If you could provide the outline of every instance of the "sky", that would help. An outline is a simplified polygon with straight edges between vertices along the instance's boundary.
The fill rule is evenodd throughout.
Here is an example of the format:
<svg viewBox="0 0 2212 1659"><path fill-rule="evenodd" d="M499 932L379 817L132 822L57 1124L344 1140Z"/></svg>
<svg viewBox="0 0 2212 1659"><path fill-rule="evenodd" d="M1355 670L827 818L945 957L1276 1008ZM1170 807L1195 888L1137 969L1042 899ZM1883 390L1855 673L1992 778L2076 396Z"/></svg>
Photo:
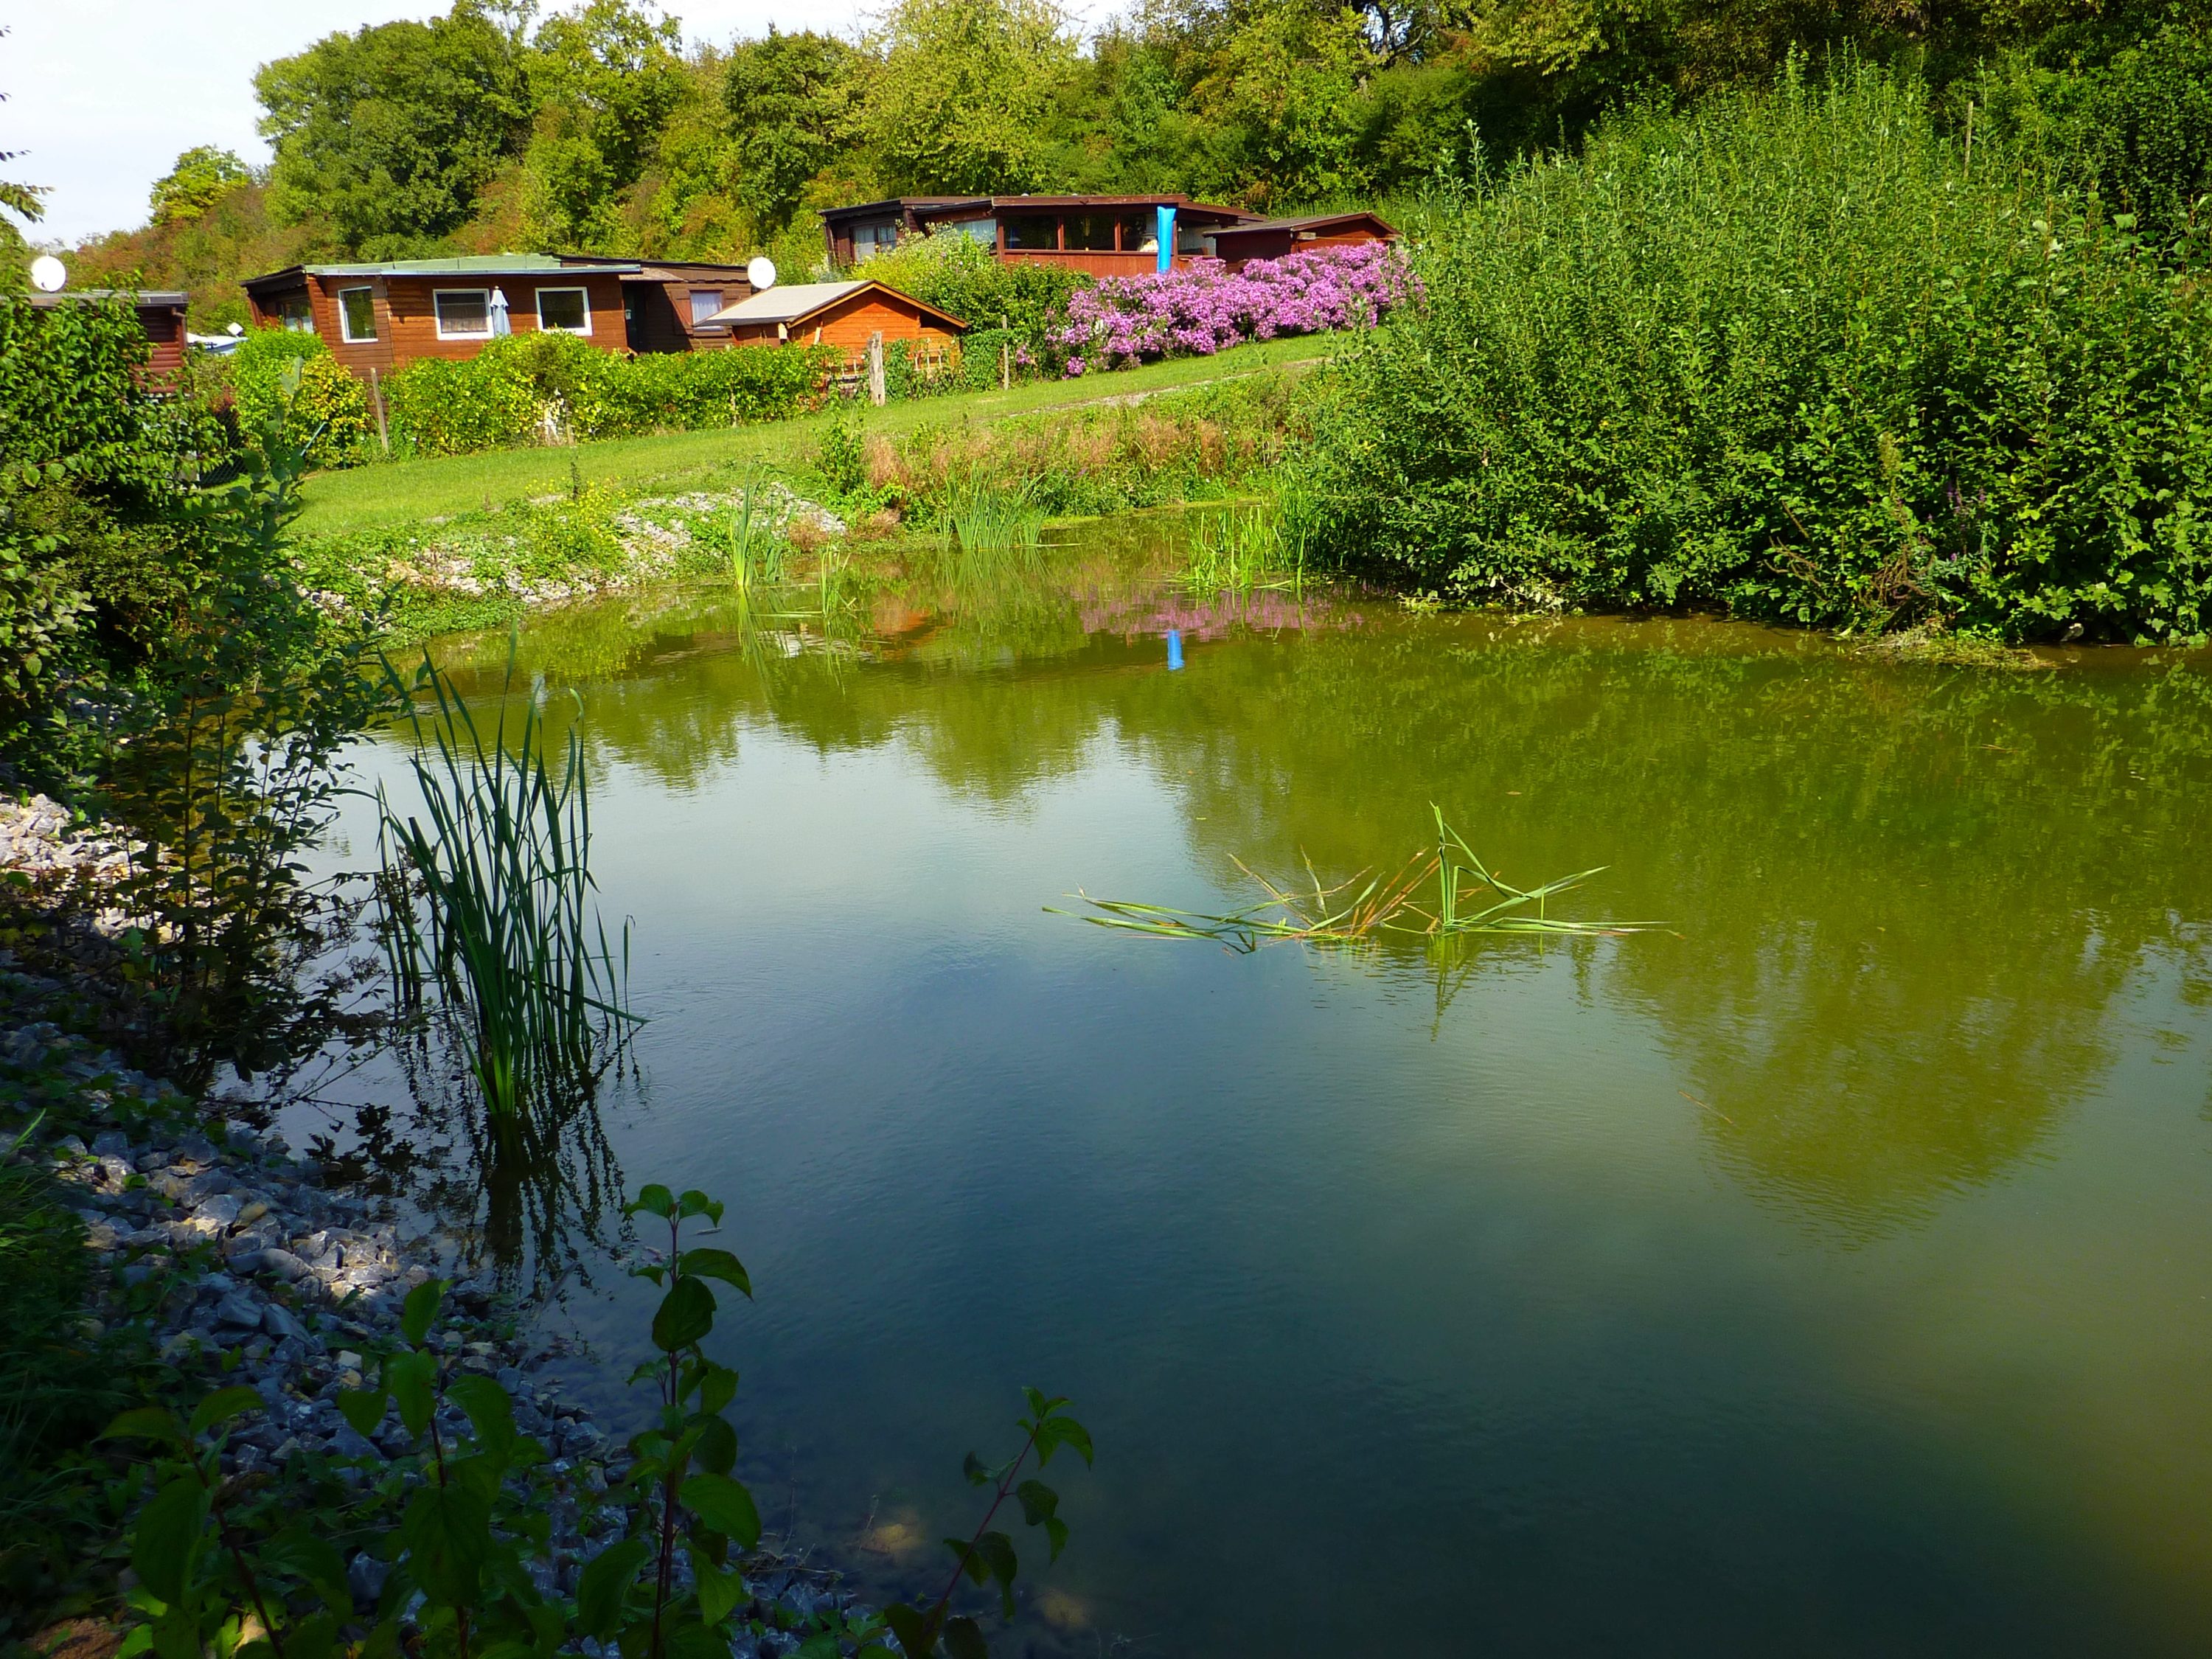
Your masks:
<svg viewBox="0 0 2212 1659"><path fill-rule="evenodd" d="M0 151L23 151L0 176L50 187L45 219L28 232L36 241L72 244L88 236L144 222L151 183L169 171L179 152L201 143L231 149L257 165L269 158L256 134L252 77L259 64L297 52L331 32L405 17L423 18L446 11L444 0L0 0ZM680 20L687 40L724 43L734 35L757 36L770 26L849 33L877 7L862 0L670 0L664 9Z"/></svg>

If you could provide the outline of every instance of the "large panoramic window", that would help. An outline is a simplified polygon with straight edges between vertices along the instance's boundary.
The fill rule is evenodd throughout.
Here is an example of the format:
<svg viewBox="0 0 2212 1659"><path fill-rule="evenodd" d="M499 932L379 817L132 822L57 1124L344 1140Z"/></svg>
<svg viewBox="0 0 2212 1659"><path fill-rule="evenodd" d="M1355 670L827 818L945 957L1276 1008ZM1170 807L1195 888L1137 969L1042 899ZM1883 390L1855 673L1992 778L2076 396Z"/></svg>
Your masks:
<svg viewBox="0 0 2212 1659"><path fill-rule="evenodd" d="M443 289L434 291L433 298L437 337L442 339L489 338L491 334L489 293L486 289Z"/></svg>
<svg viewBox="0 0 2212 1659"><path fill-rule="evenodd" d="M587 290L580 287L565 288L540 288L537 292L538 321L541 331L566 332L588 336L591 331Z"/></svg>
<svg viewBox="0 0 2212 1659"><path fill-rule="evenodd" d="M1126 252L1156 252L1158 247L1156 216L1149 212L1134 212L1117 216L1119 248Z"/></svg>
<svg viewBox="0 0 2212 1659"><path fill-rule="evenodd" d="M1009 216L1003 221L1006 234L1006 246L1011 249L1030 251L1054 250L1059 248L1058 220L1052 215L1024 215Z"/></svg>
<svg viewBox="0 0 2212 1659"><path fill-rule="evenodd" d="M1115 217L1109 214L1072 215L1066 221L1066 246L1072 250L1095 251L1112 251L1115 246Z"/></svg>
<svg viewBox="0 0 2212 1659"><path fill-rule="evenodd" d="M337 295L342 338L348 343L373 342L378 337L373 289L366 285L339 289Z"/></svg>

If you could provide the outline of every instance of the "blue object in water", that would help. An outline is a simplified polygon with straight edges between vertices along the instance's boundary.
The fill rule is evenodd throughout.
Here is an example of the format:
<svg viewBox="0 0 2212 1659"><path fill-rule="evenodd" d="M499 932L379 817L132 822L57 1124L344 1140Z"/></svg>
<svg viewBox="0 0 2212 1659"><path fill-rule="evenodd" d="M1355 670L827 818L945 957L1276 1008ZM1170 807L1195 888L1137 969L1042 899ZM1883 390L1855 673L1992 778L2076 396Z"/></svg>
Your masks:
<svg viewBox="0 0 2212 1659"><path fill-rule="evenodd" d="M1157 270L1166 273L1171 267L1174 255L1176 231L1176 207L1167 204L1156 204Z"/></svg>
<svg viewBox="0 0 2212 1659"><path fill-rule="evenodd" d="M1181 670L1184 665L1182 645L1179 629L1170 629L1166 632L1167 666L1170 671Z"/></svg>

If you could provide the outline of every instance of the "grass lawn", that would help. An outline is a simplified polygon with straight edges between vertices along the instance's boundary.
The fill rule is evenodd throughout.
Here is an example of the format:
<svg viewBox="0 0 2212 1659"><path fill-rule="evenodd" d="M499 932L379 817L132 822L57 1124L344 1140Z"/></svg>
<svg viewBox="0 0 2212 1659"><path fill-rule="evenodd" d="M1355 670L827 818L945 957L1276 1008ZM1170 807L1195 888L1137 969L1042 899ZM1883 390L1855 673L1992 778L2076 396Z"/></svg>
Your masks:
<svg viewBox="0 0 2212 1659"><path fill-rule="evenodd" d="M532 448L370 465L319 476L307 483L299 532L319 537L412 524L472 510L489 510L569 487L574 468L586 482L629 489L710 488L735 469L755 464L788 466L811 442L829 417L819 415L794 420L550 448ZM1256 343L1206 357L1179 359L1074 381L1033 382L1013 388L900 403L865 412L869 431L896 435L919 427L959 421L988 421L1182 387L1285 365L1303 365L1328 355L1335 343L1327 335Z"/></svg>

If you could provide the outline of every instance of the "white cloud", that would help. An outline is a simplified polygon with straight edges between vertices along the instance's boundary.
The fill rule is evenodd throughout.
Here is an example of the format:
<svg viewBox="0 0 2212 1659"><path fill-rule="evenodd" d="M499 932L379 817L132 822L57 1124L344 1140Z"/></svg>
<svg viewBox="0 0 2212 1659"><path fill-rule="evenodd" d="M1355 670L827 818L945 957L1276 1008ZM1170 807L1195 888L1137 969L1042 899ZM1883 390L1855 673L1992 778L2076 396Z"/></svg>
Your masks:
<svg viewBox="0 0 2212 1659"><path fill-rule="evenodd" d="M149 188L183 150L202 143L226 147L258 163L268 156L256 133L252 77L260 63L295 52L331 33L404 17L424 18L448 9L443 0L0 0L0 18L12 31L0 44L0 150L23 150L6 176L50 187L45 219L31 234L66 243L144 222ZM721 41L777 27L849 32L872 7L858 0L691 0L671 5L689 39Z"/></svg>

